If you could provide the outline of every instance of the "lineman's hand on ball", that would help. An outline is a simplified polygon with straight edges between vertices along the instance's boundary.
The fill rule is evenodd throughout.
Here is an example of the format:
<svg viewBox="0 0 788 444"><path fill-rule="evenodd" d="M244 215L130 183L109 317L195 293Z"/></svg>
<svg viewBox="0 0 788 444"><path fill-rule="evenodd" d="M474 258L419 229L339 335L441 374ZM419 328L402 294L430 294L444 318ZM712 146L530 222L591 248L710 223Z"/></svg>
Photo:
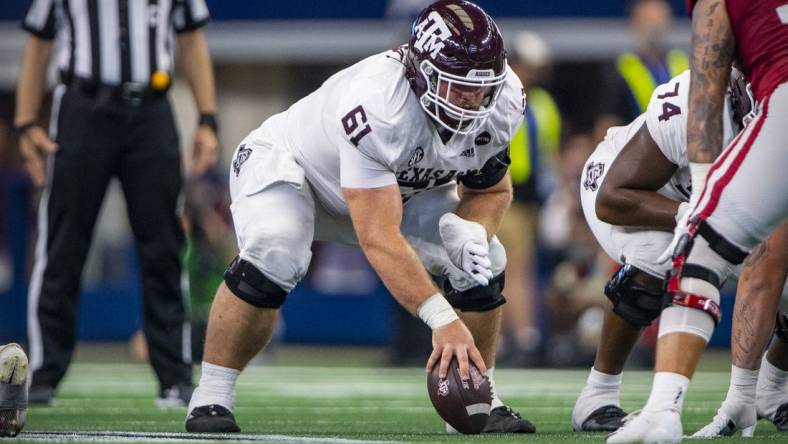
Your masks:
<svg viewBox="0 0 788 444"><path fill-rule="evenodd" d="M192 161L192 172L196 175L200 175L213 167L218 163L219 157L219 143L214 131L210 126L200 125L197 129L194 135L194 141Z"/></svg>
<svg viewBox="0 0 788 444"><path fill-rule="evenodd" d="M492 264L489 258L489 247L486 230L482 225L476 222L466 220L453 213L446 213L439 220L439 231L444 248L453 264L464 271L480 285L485 286L489 284L489 280L493 278L493 274L490 268Z"/></svg>
<svg viewBox="0 0 788 444"><path fill-rule="evenodd" d="M28 128L21 134L20 141L20 151L27 171L35 185L39 187L43 186L45 181L45 171L44 156L55 153L59 147L55 142L50 139L45 131L40 127L36 125Z"/></svg>
<svg viewBox="0 0 788 444"><path fill-rule="evenodd" d="M481 355L474 342L472 335L460 319L433 330L433 350L427 363L426 370L429 374L435 364L440 362L439 375L442 379L446 377L452 357L456 356L459 366L459 371L462 379L466 380L470 378L468 359L472 361L482 374L486 375L487 370Z"/></svg>

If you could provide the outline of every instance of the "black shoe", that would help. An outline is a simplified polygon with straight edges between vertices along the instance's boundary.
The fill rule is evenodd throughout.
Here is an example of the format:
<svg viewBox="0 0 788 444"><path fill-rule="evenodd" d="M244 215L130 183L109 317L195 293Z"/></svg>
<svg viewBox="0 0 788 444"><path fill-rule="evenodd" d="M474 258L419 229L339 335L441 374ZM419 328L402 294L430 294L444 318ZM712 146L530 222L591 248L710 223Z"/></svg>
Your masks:
<svg viewBox="0 0 788 444"><path fill-rule="evenodd" d="M627 415L621 408L615 405L607 405L597 409L590 414L582 424L581 431L590 432L614 432L623 426L624 419Z"/></svg>
<svg viewBox="0 0 788 444"><path fill-rule="evenodd" d="M28 405L45 406L52 406L54 399L54 388L47 386L34 386L36 385L30 387L28 395Z"/></svg>
<svg viewBox="0 0 788 444"><path fill-rule="evenodd" d="M501 406L490 411L490 415L484 428L481 433L533 433L537 430L532 423L526 419L523 419L519 413L514 411L509 406Z"/></svg>
<svg viewBox="0 0 788 444"><path fill-rule="evenodd" d="M164 408L187 407L191 398L194 389L193 385L179 384L163 390L161 391L159 396L155 401L156 406L160 408Z"/></svg>
<svg viewBox="0 0 788 444"><path fill-rule="evenodd" d="M779 406L775 413L774 417L772 422L774 423L778 430L783 432L788 431L788 401Z"/></svg>
<svg viewBox="0 0 788 444"><path fill-rule="evenodd" d="M189 414L186 420L185 425L186 431L194 433L239 433L240 429L236 422L233 414L226 408L220 405L214 404L194 408Z"/></svg>

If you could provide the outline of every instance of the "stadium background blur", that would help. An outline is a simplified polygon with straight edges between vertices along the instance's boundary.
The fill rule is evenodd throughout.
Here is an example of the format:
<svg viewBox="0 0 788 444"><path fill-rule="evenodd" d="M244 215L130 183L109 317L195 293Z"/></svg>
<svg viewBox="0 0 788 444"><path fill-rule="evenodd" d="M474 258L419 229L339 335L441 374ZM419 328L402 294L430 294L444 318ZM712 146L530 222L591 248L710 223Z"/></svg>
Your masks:
<svg viewBox="0 0 788 444"><path fill-rule="evenodd" d="M636 47L627 15L630 7L628 0L537 2L510 0L478 0L496 20L510 46L521 31L534 32L546 42L549 60L539 82L554 98L561 115L559 144L532 164L529 172L539 181L532 195L534 241L527 236L506 248L523 252L533 296L524 304L509 304L504 310L519 309L529 316L514 316L501 350L501 366L585 366L591 363L602 316L603 286L616 267L597 247L581 216L577 193L581 167L601 136L598 117L606 110L605 70L615 65L618 56ZM213 19L205 31L215 66L222 161L218 170L202 177L189 177L185 191L184 222L190 237L186 260L196 338L225 265L235 253L226 186L228 166L237 143L264 120L315 89L332 73L362 58L406 42L411 18L428 1L414 0L273 1L207 0ZM287 300L275 342L282 344L321 344L386 347L388 363L422 364L429 346L427 329L399 310L358 249L317 244L309 275ZM11 125L16 80L25 34L18 25L30 2L24 0L5 0L0 11L0 305L0 342L26 340L26 296L35 232L36 192L23 171ZM84 275L79 334L81 342L128 342L140 327L138 267L122 197L116 184L106 198ZM190 149L189 137L198 119L184 81L177 72L171 93L185 150ZM675 18L672 30L659 38L666 47L688 50L690 34L682 0L668 1ZM728 347L732 299L729 291L722 300L726 318L710 344L715 347ZM648 364L650 335L646 336L635 363ZM525 339L517 330L523 321L529 329Z"/></svg>

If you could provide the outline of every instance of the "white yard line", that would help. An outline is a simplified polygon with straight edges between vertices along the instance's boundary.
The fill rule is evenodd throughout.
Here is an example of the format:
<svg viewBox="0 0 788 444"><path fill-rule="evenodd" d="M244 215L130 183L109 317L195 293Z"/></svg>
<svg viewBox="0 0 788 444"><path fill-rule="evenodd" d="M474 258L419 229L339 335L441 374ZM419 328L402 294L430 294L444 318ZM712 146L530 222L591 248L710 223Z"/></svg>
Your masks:
<svg viewBox="0 0 788 444"><path fill-rule="evenodd" d="M118 443L148 442L152 443L201 442L266 442L289 443L316 443L339 444L391 444L393 441L376 441L345 439L341 438L292 436L279 434L265 435L237 434L201 434L153 432L148 433L136 432L67 432L23 432L12 441L63 442L85 442Z"/></svg>

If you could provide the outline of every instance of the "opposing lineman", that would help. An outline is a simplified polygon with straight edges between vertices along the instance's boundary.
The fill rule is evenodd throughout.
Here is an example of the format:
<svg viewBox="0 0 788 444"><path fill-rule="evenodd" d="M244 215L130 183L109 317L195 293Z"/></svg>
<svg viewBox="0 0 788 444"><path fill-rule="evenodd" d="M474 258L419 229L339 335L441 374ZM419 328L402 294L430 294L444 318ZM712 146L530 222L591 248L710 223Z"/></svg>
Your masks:
<svg viewBox="0 0 788 444"><path fill-rule="evenodd" d="M624 364L641 331L658 317L663 307L663 279L671 264L659 262L658 258L672 239L671 229L687 208L691 188L686 145L686 111L690 73L686 72L658 87L652 95L645 113L626 126L610 128L605 139L587 161L581 181L581 200L586 219L599 243L610 257L623 265L606 286L604 291L613 304L607 312L594 365L573 411L573 428L578 431L614 431L620 427L626 414L621 408L619 395ZM769 299L772 305L756 312L763 325L771 325L785 280L785 265L748 261L742 273L743 277L737 293L737 305ZM754 114L754 100L744 77L736 70L725 105L724 118L725 140L729 141ZM786 396L768 396L768 392L780 392L780 385L768 386L766 377L758 395L759 405L770 406L769 411L786 401ZM778 245L785 243L787 225L780 228L768 241ZM738 352L758 363L764 346ZM748 407L755 419L755 396ZM771 335L770 326L761 335L766 342ZM773 355L782 354L780 346L776 346ZM774 421L775 415L766 415Z"/></svg>

